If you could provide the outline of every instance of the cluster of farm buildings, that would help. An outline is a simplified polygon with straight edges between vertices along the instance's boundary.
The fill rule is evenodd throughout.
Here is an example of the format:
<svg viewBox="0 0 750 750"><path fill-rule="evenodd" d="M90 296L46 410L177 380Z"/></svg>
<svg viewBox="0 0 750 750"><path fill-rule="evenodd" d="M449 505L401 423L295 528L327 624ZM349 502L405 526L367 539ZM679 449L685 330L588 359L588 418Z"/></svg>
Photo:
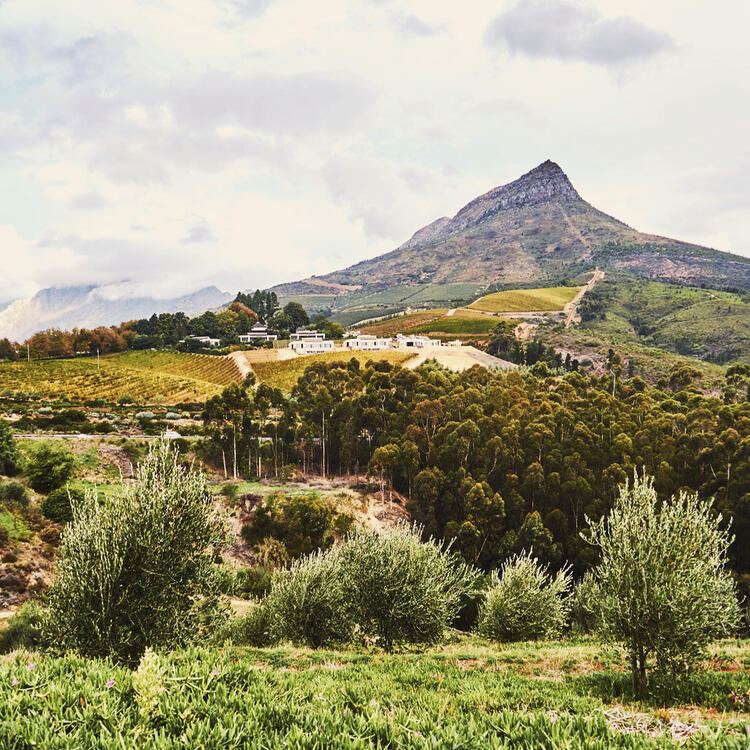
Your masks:
<svg viewBox="0 0 750 750"><path fill-rule="evenodd" d="M432 339L426 336L397 334L394 338L359 333L358 331L346 333L342 348L352 350L375 351L390 349L438 347L443 346L461 346L461 340L452 341L444 344L438 339ZM335 340L327 339L325 333L309 329L299 329L290 335L289 348L299 354L316 354L335 351ZM248 333L239 336L240 343L270 343L277 341L277 336L270 333L267 326L258 321ZM209 347L218 347L221 343L219 339L214 339L206 336L192 337Z"/></svg>

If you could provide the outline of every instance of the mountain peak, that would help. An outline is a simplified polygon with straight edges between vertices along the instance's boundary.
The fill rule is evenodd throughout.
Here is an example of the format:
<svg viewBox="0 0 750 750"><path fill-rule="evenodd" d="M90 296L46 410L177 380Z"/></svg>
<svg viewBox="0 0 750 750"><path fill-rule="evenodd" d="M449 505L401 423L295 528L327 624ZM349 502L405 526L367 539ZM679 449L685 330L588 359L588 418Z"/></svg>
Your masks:
<svg viewBox="0 0 750 750"><path fill-rule="evenodd" d="M452 231L460 231L478 223L504 209L516 208L545 203L562 203L577 202L582 200L565 173L558 164L548 159L514 181L497 187L480 196L469 203L457 213L452 222Z"/></svg>

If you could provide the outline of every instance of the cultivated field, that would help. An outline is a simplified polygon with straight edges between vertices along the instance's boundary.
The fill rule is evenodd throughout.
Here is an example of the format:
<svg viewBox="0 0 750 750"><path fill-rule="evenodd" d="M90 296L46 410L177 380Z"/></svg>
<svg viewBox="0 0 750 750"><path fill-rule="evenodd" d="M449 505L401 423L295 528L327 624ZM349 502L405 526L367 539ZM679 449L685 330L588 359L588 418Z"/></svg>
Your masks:
<svg viewBox="0 0 750 750"><path fill-rule="evenodd" d="M370 360L379 361L385 361L395 364L403 364L414 356L412 352L389 351L362 352L358 351L348 351L343 349L323 354L303 356L281 361L252 363L252 369L260 381L286 392L290 392L306 368L316 362L329 362L342 361L346 362L354 358L364 363Z"/></svg>
<svg viewBox="0 0 750 750"><path fill-rule="evenodd" d="M490 312L525 312L562 310L565 305L572 300L579 291L579 287L551 287L547 288L508 290L487 295L472 303L468 308Z"/></svg>
<svg viewBox="0 0 750 750"><path fill-rule="evenodd" d="M94 357L63 360L45 360L26 362L0 363L0 392L36 393L48 398L66 397L74 402L100 398L112 403L122 396L129 396L137 403L157 403L169 404L202 401L218 392L227 384L240 378L240 373L234 361L227 357L187 353L146 351L142 352L125 352L101 357L99 367Z"/></svg>
<svg viewBox="0 0 750 750"><path fill-rule="evenodd" d="M464 334L486 334L492 331L498 324L498 319L490 316L469 316L456 314L449 317L444 317L407 328L403 333L435 333Z"/></svg>
<svg viewBox="0 0 750 750"><path fill-rule="evenodd" d="M558 750L569 748L747 748L750 721L746 693L750 688L750 677L744 666L750 658L750 641L734 641L717 644L706 671L688 679L677 695L662 694L644 703L633 700L623 654L592 639L496 645L468 636L449 646L390 655L370 649L340 652L292 648L252 649L231 647L177 651L160 656L163 672L157 711L151 718L140 715L133 689L133 672L105 661L18 652L0 664L0 746L7 748L43 747L178 748L436 748Z"/></svg>
<svg viewBox="0 0 750 750"><path fill-rule="evenodd" d="M407 328L424 324L443 317L447 312L448 308L434 308L413 313L406 315L401 315L364 326L357 326L362 333L389 337L402 332Z"/></svg>

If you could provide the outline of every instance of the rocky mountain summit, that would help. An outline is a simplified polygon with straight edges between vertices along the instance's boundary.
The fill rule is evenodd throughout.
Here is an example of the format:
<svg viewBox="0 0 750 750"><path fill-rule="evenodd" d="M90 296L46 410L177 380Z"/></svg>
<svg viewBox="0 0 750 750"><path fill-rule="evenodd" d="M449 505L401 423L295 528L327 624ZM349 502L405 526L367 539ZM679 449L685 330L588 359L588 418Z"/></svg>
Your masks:
<svg viewBox="0 0 750 750"><path fill-rule="evenodd" d="M598 267L658 280L723 288L750 289L750 259L660 236L641 233L592 206L581 197L561 167L549 159L512 182L496 187L466 204L452 218L442 217L422 228L396 250L336 272L283 286L284 294L310 292L313 283L318 294L336 294L339 306L344 305L348 287L360 296L369 289L374 292L400 286L473 282L486 286L537 283L557 283Z"/></svg>

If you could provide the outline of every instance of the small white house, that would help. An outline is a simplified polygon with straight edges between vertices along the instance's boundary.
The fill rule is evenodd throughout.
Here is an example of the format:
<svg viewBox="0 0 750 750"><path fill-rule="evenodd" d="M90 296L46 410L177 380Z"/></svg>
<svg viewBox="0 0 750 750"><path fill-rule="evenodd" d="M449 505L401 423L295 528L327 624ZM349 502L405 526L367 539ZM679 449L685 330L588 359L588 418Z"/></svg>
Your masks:
<svg viewBox="0 0 750 750"><path fill-rule="evenodd" d="M255 341L268 342L277 340L277 336L268 332L268 326L260 322L256 322L252 328L247 334L243 334L238 337L241 344L242 343L250 343Z"/></svg>
<svg viewBox="0 0 750 750"><path fill-rule="evenodd" d="M190 336L189 339L198 341L206 347L220 347L221 343L220 339L217 339L206 336Z"/></svg>
<svg viewBox="0 0 750 750"><path fill-rule="evenodd" d="M332 351L334 350L334 340L327 340L324 338L314 338L291 340L288 346L298 354L317 354Z"/></svg>
<svg viewBox="0 0 750 750"><path fill-rule="evenodd" d="M411 347L414 348L437 347L442 346L442 342L438 339L431 339L425 336L413 335L406 336L402 334L397 334L397 342L399 346Z"/></svg>
<svg viewBox="0 0 750 750"><path fill-rule="evenodd" d="M377 336L368 334L360 334L354 338L351 338L344 341L344 347L348 349L370 351L381 350L389 348L391 344L391 338L378 338Z"/></svg>

